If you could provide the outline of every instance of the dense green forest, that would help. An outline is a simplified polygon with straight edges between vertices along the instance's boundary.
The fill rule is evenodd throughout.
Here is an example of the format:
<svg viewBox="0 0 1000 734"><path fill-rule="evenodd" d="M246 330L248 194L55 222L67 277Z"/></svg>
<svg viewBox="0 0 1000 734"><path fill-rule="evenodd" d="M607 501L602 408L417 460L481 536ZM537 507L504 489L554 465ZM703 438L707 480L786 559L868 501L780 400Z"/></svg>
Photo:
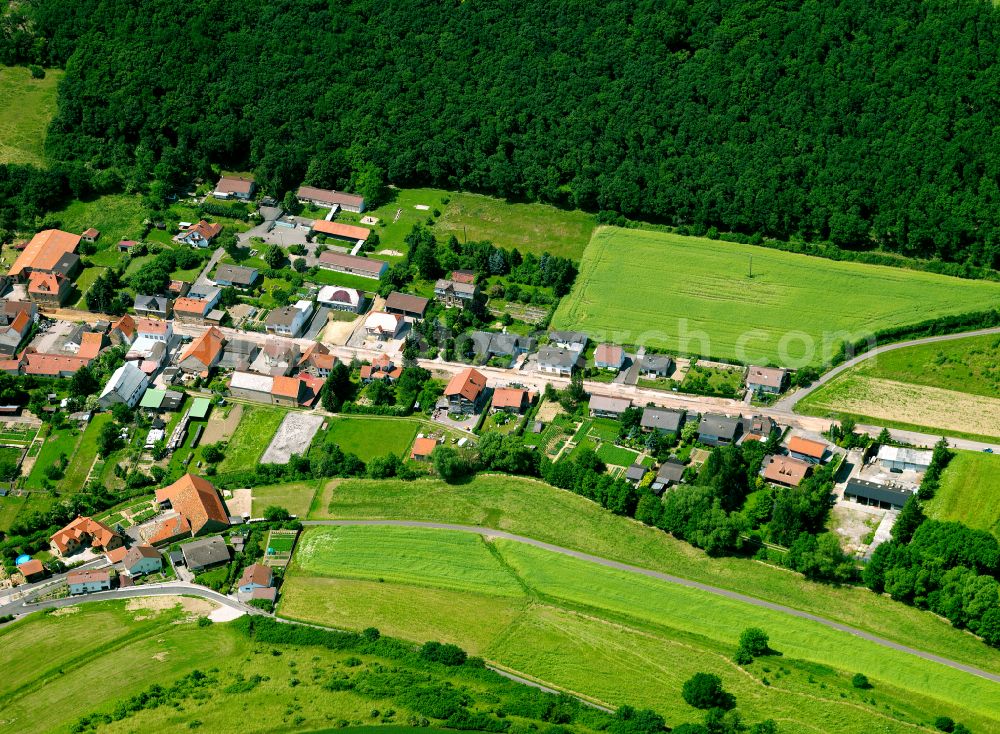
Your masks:
<svg viewBox="0 0 1000 734"><path fill-rule="evenodd" d="M987 0L782 0L634 0L601 3L541 0L120 0L23 0L9 7L0 27L0 61L66 66L57 115L47 141L48 156L117 172L125 188L142 188L152 179L179 179L184 171L207 172L208 163L255 171L265 190L278 195L303 181L335 187L376 166L395 184L433 184L641 217L688 227L832 241L837 244L1000 267L1000 133L995 125L1000 116L1000 17Z"/></svg>

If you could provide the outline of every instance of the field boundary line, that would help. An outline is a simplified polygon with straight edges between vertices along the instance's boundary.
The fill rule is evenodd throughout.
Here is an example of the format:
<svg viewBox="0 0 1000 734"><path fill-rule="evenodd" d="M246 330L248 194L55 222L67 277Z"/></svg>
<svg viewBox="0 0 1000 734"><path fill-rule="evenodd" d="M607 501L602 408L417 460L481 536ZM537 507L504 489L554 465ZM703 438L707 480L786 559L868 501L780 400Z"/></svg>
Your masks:
<svg viewBox="0 0 1000 734"><path fill-rule="evenodd" d="M883 647L908 654L995 682L1000 684L1000 675L996 674L928 652L916 649L842 623L784 605L768 601L737 592L652 570L608 559L517 534L485 527L457 524L420 521L390 520L319 520L303 521L303 526L386 526L458 531L514 541L609 568L641 575L685 587L699 590L754 606L779 612L818 623L832 629L863 639Z"/></svg>

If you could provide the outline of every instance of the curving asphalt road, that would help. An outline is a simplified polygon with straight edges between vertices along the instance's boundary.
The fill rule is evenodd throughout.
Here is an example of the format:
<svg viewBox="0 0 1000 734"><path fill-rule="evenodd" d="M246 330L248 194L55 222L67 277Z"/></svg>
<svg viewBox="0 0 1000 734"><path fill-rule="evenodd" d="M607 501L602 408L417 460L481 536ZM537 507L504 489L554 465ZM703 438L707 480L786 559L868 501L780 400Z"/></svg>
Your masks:
<svg viewBox="0 0 1000 734"><path fill-rule="evenodd" d="M10 614L18 616L45 609L66 607L88 602L155 596L176 596L180 595L201 597L246 614L267 615L263 610L250 606L203 586L184 582L167 582L159 584L152 584L72 596L33 603L21 600L0 607L0 616Z"/></svg>
<svg viewBox="0 0 1000 734"><path fill-rule="evenodd" d="M825 373L810 386L788 394L771 407L780 410L792 410L796 403L824 385L838 375L862 362L876 357L881 354L903 348L942 342L971 337L995 334L1000 334L1000 326L978 330L926 337L907 341L892 343L877 347L858 356L844 362Z"/></svg>
<svg viewBox="0 0 1000 734"><path fill-rule="evenodd" d="M448 530L478 534L486 537L507 539L609 568L638 574L670 583L696 589L755 606L780 612L819 623L825 626L866 640L881 646L909 654L999 683L1000 676L950 659L903 645L867 632L807 612L721 588L573 550L535 539L485 527L433 522L392 520L316 520L303 522L303 526L389 526Z"/></svg>

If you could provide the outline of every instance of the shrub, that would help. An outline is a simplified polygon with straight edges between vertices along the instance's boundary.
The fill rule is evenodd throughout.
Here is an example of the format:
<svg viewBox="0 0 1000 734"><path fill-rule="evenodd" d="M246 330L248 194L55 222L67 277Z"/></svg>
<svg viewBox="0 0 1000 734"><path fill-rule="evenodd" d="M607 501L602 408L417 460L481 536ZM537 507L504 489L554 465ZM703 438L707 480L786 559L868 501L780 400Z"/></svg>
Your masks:
<svg viewBox="0 0 1000 734"><path fill-rule="evenodd" d="M867 677L864 674L858 673L851 678L851 683L854 688L865 690L870 689L872 686Z"/></svg>
<svg viewBox="0 0 1000 734"><path fill-rule="evenodd" d="M721 679L717 675L705 673L697 673L684 683L682 689L682 696L689 705L699 709L706 709L719 708L727 710L734 707L735 701L732 695L724 691Z"/></svg>
<svg viewBox="0 0 1000 734"><path fill-rule="evenodd" d="M456 666L464 664L467 658L467 653L456 645L448 643L442 643L434 641L428 641L422 647L420 651L421 656L428 660L450 666Z"/></svg>
<svg viewBox="0 0 1000 734"><path fill-rule="evenodd" d="M934 725L938 730L946 732L953 732L956 723L949 716L940 716L935 719Z"/></svg>

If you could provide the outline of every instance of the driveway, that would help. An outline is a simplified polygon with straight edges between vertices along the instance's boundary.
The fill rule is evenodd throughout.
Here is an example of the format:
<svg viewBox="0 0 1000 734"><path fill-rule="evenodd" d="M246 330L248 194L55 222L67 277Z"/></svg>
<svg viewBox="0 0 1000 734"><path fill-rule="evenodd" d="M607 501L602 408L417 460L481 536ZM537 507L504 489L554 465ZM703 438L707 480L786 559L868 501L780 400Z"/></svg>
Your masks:
<svg viewBox="0 0 1000 734"><path fill-rule="evenodd" d="M208 277L215 267L225 254L225 249L219 246L213 253L210 259L199 275L195 282L194 287L202 286L200 287L214 286L215 282Z"/></svg>

